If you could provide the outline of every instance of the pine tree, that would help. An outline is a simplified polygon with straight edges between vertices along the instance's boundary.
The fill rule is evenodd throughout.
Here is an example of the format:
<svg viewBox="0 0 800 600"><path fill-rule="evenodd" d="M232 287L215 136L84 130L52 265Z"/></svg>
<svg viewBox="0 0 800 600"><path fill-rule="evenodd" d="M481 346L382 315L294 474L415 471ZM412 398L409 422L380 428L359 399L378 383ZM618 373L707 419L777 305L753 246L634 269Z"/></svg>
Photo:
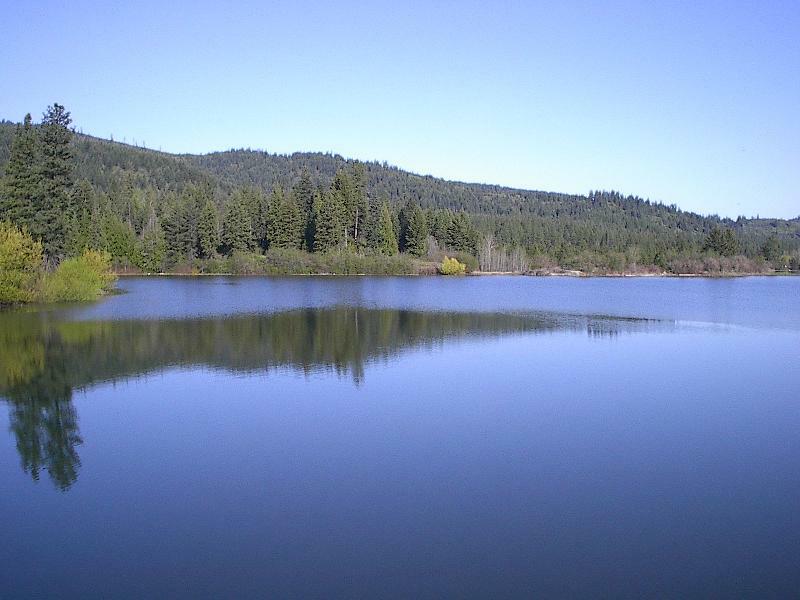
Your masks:
<svg viewBox="0 0 800 600"><path fill-rule="evenodd" d="M41 189L36 208L32 233L41 238L46 255L51 258L62 255L65 247L65 223L71 213L72 163L72 155L70 147L72 132L68 129L71 122L70 114L62 105L55 103L44 114L41 129L41 168Z"/></svg>
<svg viewBox="0 0 800 600"><path fill-rule="evenodd" d="M380 209L379 219L377 225L377 243L376 248L380 253L391 256L397 254L398 250L398 242L394 227L392 214L387 202L383 202Z"/></svg>
<svg viewBox="0 0 800 600"><path fill-rule="evenodd" d="M345 241L345 226L341 219L342 209L337 195L334 190L318 195L314 216L314 252L322 252L344 246Z"/></svg>
<svg viewBox="0 0 800 600"><path fill-rule="evenodd" d="M198 191L192 188L188 188L181 194L178 206L178 219L177 244L181 256L189 260L193 259L198 254L199 248L198 223L199 213L197 205L198 199Z"/></svg>
<svg viewBox="0 0 800 600"><path fill-rule="evenodd" d="M177 196L171 192L164 196L160 221L165 239L166 252L168 264L173 265L180 260L180 247L178 242L180 222L178 200Z"/></svg>
<svg viewBox="0 0 800 600"><path fill-rule="evenodd" d="M339 170L334 177L329 195L333 205L339 208L339 220L341 225L344 229L344 238L343 242L346 247L352 234L352 224L351 217L354 212L354 196L351 179L345 170Z"/></svg>
<svg viewBox="0 0 800 600"><path fill-rule="evenodd" d="M265 231L266 247L282 247L280 240L282 236L281 209L281 205L283 201L283 189L279 186L275 186L269 199L267 206L265 221Z"/></svg>
<svg viewBox="0 0 800 600"><path fill-rule="evenodd" d="M252 249L266 249L267 245L267 217L269 206L269 198L259 189L251 186L247 186L239 191L242 203L250 218L253 241Z"/></svg>
<svg viewBox="0 0 800 600"><path fill-rule="evenodd" d="M351 185L351 192L352 196L348 203L348 234L358 247L363 247L366 243L366 235L365 226L368 216L368 200L366 190L366 173L364 164L360 162L356 162L353 166L352 170Z"/></svg>
<svg viewBox="0 0 800 600"><path fill-rule="evenodd" d="M163 271L166 254L166 243L163 231L157 219L151 219L144 229L142 234L137 243L135 253L134 262L138 268L145 272L152 273L157 273Z"/></svg>
<svg viewBox="0 0 800 600"><path fill-rule="evenodd" d="M427 215L430 234L432 235L441 246L447 246L448 242L447 235L448 229L453 219L453 215L450 210L434 209L428 211Z"/></svg>
<svg viewBox="0 0 800 600"><path fill-rule="evenodd" d="M300 213L293 195L285 195L281 186L276 186L270 199L267 221L267 240L269 248L298 248L302 238Z"/></svg>
<svg viewBox="0 0 800 600"><path fill-rule="evenodd" d="M108 213L103 217L102 228L102 235L104 243L104 250L108 251L115 259L129 260L135 255L136 237L131 227L128 223L124 222L115 214Z"/></svg>
<svg viewBox="0 0 800 600"><path fill-rule="evenodd" d="M366 246L370 249L377 250L379 246L379 239L380 235L379 226L381 214L382 202L378 202L370 199L368 207L367 218L364 225Z"/></svg>
<svg viewBox="0 0 800 600"><path fill-rule="evenodd" d="M229 199L225 208L222 241L229 251L247 251L255 249L255 239L253 233L251 216L248 209L251 203L250 195L238 189Z"/></svg>
<svg viewBox="0 0 800 600"><path fill-rule="evenodd" d="M302 223L303 235L303 248L309 250L313 249L313 211L315 194L308 170L304 167L299 181L292 191L299 210Z"/></svg>
<svg viewBox="0 0 800 600"><path fill-rule="evenodd" d="M281 215L285 233L285 247L296 249L302 247L303 227L301 213L293 195L289 195L284 198Z"/></svg>
<svg viewBox="0 0 800 600"><path fill-rule="evenodd" d="M776 235L772 234L767 239L762 246L760 250L761 254L765 259L767 261L771 263L779 263L783 255L783 250L780 241Z"/></svg>
<svg viewBox="0 0 800 600"><path fill-rule="evenodd" d="M96 249L101 248L97 233L98 228L94 222L96 202L94 189L88 180L82 179L75 184L72 195L73 214L68 216L66 239L66 253L71 256L79 256L87 249Z"/></svg>
<svg viewBox="0 0 800 600"><path fill-rule="evenodd" d="M475 253L476 240L477 235L473 227L465 213L461 212L454 216L447 227L446 244L451 249L462 252Z"/></svg>
<svg viewBox="0 0 800 600"><path fill-rule="evenodd" d="M4 179L0 188L0 221L7 220L30 232L34 230L34 218L36 211L36 205L41 189L41 175L37 165L38 161L36 132L32 126L31 115L27 114L22 125L17 126L11 147L9 160L6 166Z"/></svg>
<svg viewBox="0 0 800 600"><path fill-rule="evenodd" d="M735 234L731 228L726 228L714 227L709 234L704 245L704 249L713 251L723 256L732 256L738 253L739 249L737 240Z"/></svg>
<svg viewBox="0 0 800 600"><path fill-rule="evenodd" d="M427 250L427 221L424 213L420 207L415 201L411 200L406 205L401 211L400 220L401 233L400 238L401 250L416 256L421 256L425 254Z"/></svg>
<svg viewBox="0 0 800 600"><path fill-rule="evenodd" d="M199 217L198 226L199 249L202 257L207 258L211 257L215 255L220 244L218 216L216 207L210 198L206 200Z"/></svg>

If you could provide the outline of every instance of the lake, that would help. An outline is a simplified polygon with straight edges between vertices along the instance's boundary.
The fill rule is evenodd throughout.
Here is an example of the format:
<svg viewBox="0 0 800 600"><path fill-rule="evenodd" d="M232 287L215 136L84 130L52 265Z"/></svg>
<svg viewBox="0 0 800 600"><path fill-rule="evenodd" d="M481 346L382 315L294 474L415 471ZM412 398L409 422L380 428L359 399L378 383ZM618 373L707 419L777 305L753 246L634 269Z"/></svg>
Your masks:
<svg viewBox="0 0 800 600"><path fill-rule="evenodd" d="M120 279L120 293L93 304L0 311L0 483L0 598L441 597L790 597L800 589L800 277L722 279L469 277L463 278L163 278Z"/></svg>

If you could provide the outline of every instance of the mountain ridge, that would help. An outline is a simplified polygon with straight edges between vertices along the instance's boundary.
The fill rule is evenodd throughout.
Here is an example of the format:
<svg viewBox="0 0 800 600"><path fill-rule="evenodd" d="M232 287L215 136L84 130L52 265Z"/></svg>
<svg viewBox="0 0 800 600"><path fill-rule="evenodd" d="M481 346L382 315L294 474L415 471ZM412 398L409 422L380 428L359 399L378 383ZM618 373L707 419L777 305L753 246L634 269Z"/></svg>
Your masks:
<svg viewBox="0 0 800 600"><path fill-rule="evenodd" d="M76 132L72 142L76 179L86 179L100 192L114 197L124 188L152 190L161 204L168 193L179 193L188 186L203 186L210 190L220 211L234 190L251 186L268 193L277 185L290 190L307 170L315 187L328 188L338 171L360 164L365 168L367 194L378 201L385 199L395 211L411 199L428 211L444 210L467 213L482 235L490 234L507 247L523 247L530 255L543 254L553 257L560 263L583 252L628 252L632 247L642 252L644 262L657 263L668 251L673 254L700 253L707 235L717 226L735 230L742 254L755 257L770 236L776 236L788 253L800 249L800 215L795 219L727 217L684 211L677 206L612 191L577 194L523 189L488 183L453 181L431 175L417 174L383 162L354 160L329 152L272 153L264 150L232 149L198 154L166 152ZM15 124L7 121L0 122L0 173L7 161Z"/></svg>

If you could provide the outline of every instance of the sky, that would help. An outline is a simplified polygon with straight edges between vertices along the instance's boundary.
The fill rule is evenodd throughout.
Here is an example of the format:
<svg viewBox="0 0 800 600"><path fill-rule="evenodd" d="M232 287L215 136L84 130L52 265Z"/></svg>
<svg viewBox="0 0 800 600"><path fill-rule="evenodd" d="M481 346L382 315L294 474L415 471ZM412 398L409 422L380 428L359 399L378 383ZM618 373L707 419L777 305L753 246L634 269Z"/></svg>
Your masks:
<svg viewBox="0 0 800 600"><path fill-rule="evenodd" d="M83 132L171 152L201 153L232 148L262 149L271 152L326 151L357 159L384 161L410 171L457 180L572 193L612 189L706 214L796 218L800 211L800 0L699 2L504 2L500 1L354 2L105 2L0 0L4 23L0 44L0 118L18 121L29 111L37 121L49 103L60 102L71 111L75 127Z"/></svg>

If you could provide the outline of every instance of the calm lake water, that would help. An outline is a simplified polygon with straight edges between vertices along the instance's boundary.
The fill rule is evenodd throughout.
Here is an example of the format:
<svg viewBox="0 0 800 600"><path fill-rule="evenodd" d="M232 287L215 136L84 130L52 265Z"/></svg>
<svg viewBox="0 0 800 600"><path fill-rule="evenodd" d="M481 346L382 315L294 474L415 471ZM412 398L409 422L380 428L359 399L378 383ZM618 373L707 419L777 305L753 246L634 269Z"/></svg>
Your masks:
<svg viewBox="0 0 800 600"><path fill-rule="evenodd" d="M0 597L148 598L337 597L797 597L800 579L800 278L693 279L425 278L132 278L119 281L124 293L88 305L0 312L0 452Z"/></svg>

